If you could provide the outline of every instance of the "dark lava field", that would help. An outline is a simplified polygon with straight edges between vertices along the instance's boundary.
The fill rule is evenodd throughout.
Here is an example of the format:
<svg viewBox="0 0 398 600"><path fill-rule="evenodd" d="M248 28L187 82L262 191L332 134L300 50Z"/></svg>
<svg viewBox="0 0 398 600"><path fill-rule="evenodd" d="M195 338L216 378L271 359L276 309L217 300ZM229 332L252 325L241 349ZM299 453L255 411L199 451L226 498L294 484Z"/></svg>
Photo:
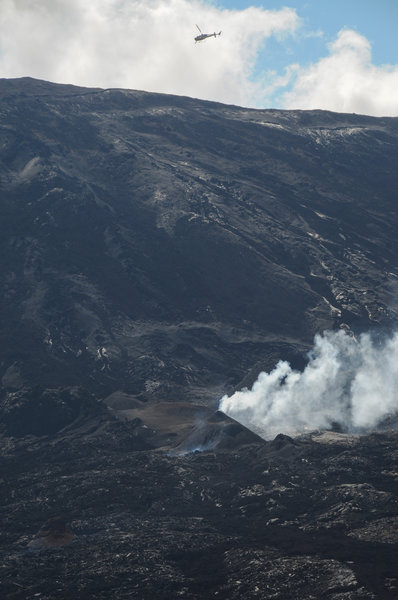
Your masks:
<svg viewBox="0 0 398 600"><path fill-rule="evenodd" d="M346 433L342 422L329 431L309 431L293 439L283 432L264 440L218 410L220 398L252 384L262 370L271 371L279 360L288 360L296 369L303 370L316 333L341 329L353 336L369 331L381 337L398 329L398 119L314 111L254 110L174 96L119 89L87 89L24 78L0 81L0 488L0 598L7 600L175 600L252 600L393 600L398 598L398 435L393 414L385 428L360 434Z"/></svg>

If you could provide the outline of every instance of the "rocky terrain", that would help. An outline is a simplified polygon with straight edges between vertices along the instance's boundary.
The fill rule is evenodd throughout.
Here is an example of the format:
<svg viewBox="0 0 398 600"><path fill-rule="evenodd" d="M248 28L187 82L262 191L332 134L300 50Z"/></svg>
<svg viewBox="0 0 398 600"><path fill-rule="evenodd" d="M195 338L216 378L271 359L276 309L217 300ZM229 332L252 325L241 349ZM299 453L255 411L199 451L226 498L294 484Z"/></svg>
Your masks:
<svg viewBox="0 0 398 600"><path fill-rule="evenodd" d="M26 79L0 81L0 303L1 317L0 372L1 518L0 597L9 599L96 598L246 598L359 600L398 598L398 494L397 435L394 429L357 436L335 432L313 432L294 439L282 434L267 442L217 410L220 397L253 382L262 369L270 369L282 358L302 369L315 332L341 328L354 334L368 330L391 332L397 324L397 196L398 119L336 114L323 111L253 110L185 98L134 91L87 89Z"/></svg>
<svg viewBox="0 0 398 600"><path fill-rule="evenodd" d="M150 448L150 437L138 422L113 422L103 415L52 437L3 440L1 503L2 534L2 557L0 563L2 598L13 599L157 598L289 599L376 600L398 598L397 550L398 540L398 512L397 433L382 433L359 437L331 433L317 434L296 440L281 435L269 443L238 431L225 432L221 446L200 453Z"/></svg>

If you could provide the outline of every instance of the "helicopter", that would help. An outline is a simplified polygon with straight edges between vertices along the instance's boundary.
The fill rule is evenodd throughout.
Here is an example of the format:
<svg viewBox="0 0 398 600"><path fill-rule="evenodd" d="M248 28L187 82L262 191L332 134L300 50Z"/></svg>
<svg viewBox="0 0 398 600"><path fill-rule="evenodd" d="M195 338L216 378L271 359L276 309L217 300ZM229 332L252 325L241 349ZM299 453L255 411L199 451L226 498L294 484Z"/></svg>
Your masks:
<svg viewBox="0 0 398 600"><path fill-rule="evenodd" d="M202 41L210 37L214 37L219 36L221 35L221 31L218 33L215 32L211 34L202 33L202 32L198 25L196 25L196 26L200 33L201 34L197 36L193 39L195 39L195 43L198 42Z"/></svg>

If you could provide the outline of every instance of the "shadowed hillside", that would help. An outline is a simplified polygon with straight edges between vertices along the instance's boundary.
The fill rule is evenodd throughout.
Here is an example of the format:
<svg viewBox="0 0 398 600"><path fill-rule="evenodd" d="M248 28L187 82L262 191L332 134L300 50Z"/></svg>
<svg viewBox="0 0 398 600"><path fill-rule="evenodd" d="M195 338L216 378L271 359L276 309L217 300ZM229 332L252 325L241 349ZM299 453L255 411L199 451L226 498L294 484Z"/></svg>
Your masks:
<svg viewBox="0 0 398 600"><path fill-rule="evenodd" d="M387 430L360 436L343 431L311 431L294 439L281 432L268 442L216 409L222 396L253 382L261 369L270 370L282 358L302 369L315 333L340 328L350 333L393 331L397 321L398 191L398 119L304 111L251 110L179 97L124 90L87 89L22 79L0 81L0 464L0 515L2 526L0 549L0 597L9 600L76 600L267 599L392 600L397 598L398 520L397 432ZM342 389L349 383L349 368L343 363ZM347 338L347 357L359 338ZM390 415L386 427L396 428L396 416ZM309 398L302 392L297 403L303 406Z"/></svg>
<svg viewBox="0 0 398 600"><path fill-rule="evenodd" d="M123 90L93 90L22 79L0 81L1 115L0 143L1 195L1 373L4 388L11 390L37 385L54 388L84 385L102 398L118 390L140 398L192 400L207 403L239 385L250 369L271 368L280 357L300 364L316 332L345 325L363 329L395 319L393 296L396 288L398 120L310 111L257 111L178 97Z"/></svg>

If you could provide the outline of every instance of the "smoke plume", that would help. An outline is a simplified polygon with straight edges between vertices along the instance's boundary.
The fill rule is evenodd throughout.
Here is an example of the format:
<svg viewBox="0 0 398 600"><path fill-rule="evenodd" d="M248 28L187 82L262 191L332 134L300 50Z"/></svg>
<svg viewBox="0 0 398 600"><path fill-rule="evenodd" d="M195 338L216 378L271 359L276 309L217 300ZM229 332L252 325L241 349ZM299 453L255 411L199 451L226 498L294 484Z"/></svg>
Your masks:
<svg viewBox="0 0 398 600"><path fill-rule="evenodd" d="M221 399L220 410L232 417L265 438L270 438L279 433L293 434L320 429L329 429L337 425L346 431L357 432L372 430L398 411L398 332L382 342L374 340L369 334L363 334L357 339L340 330L316 336L313 350L308 355L309 361L303 372L294 371L288 362L280 361L271 373L262 372L250 390L244 389Z"/></svg>

